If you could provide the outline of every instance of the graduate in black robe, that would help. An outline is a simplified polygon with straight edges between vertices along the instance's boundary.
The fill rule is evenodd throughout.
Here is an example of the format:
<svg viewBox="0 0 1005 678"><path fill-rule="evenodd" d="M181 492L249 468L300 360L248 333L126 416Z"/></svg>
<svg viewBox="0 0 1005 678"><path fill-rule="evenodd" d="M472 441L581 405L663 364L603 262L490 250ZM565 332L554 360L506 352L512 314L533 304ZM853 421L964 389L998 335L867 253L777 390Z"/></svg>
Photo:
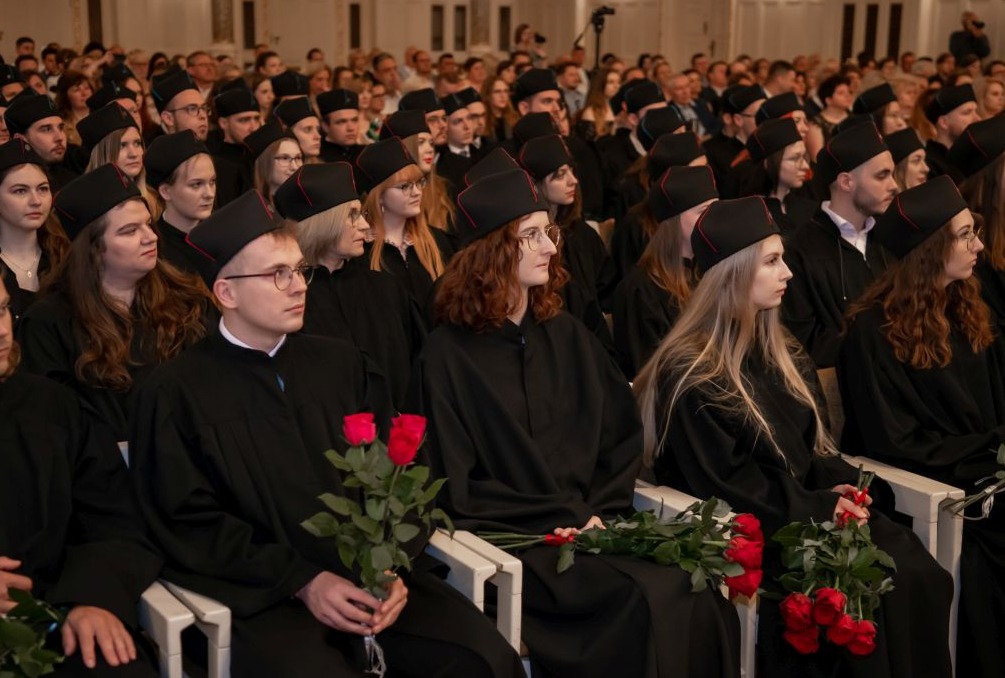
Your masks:
<svg viewBox="0 0 1005 678"><path fill-rule="evenodd" d="M569 534L611 516L630 514L636 474L640 466L640 422L625 379L594 338L569 315L561 312L554 292L564 275L554 258L556 230L524 171L512 170L478 180L459 196L460 211L468 219L466 245L448 267L436 299L443 324L430 334L415 369L412 407L429 417L428 452L435 475L447 478L442 503L460 529ZM546 545L519 552L523 567L523 634L535 676L738 676L736 613L717 591L690 594L684 571L624 557L579 554L573 567L559 576L556 571L558 550ZM498 250L518 243L520 250L501 262ZM519 290L519 294L495 295L497 289ZM474 277L491 284L473 286Z"/></svg>
<svg viewBox="0 0 1005 678"><path fill-rule="evenodd" d="M256 97L247 87L242 79L237 79L213 98L213 104L216 112L219 136L215 144L212 130L206 142L216 167L226 166L221 175L225 177L236 177L236 195L241 195L253 186L252 166L253 160L248 148L243 143L248 134L260 128L262 123L260 107Z"/></svg>
<svg viewBox="0 0 1005 678"><path fill-rule="evenodd" d="M417 354L425 334L424 322L420 311L405 289L387 271L373 271L366 267L346 265L363 254L365 237L370 228L356 192L351 165L342 162L301 167L278 189L274 198L279 213L297 222L297 238L308 264L315 268L308 286L303 332L341 339L351 344L375 361L389 383L395 409L403 407L413 359Z"/></svg>
<svg viewBox="0 0 1005 678"><path fill-rule="evenodd" d="M354 163L364 146L357 143L360 115L358 94L347 89L335 89L317 95L317 103L320 114L321 125L326 134L321 141L320 159L324 162L343 162Z"/></svg>
<svg viewBox="0 0 1005 678"><path fill-rule="evenodd" d="M485 616L433 574L420 557L411 572L389 587L389 598L383 604L355 585L356 576L341 565L336 540L315 538L300 525L322 507L316 497L324 491L345 495L338 472L323 455L327 449L346 450L341 421L348 414L371 411L382 429L386 428L391 403L384 379L360 352L344 341L293 333L301 327L306 290L303 258L295 239L257 193L250 192L197 226L190 235L191 243L214 260L207 278L224 309L219 331L158 370L140 392L130 445L134 452L133 472L142 512L167 558L166 578L227 604L233 614L232 673L236 676L359 676L363 634L376 633L391 671L456 676L517 676L520 660Z"/></svg>
<svg viewBox="0 0 1005 678"><path fill-rule="evenodd" d="M977 105L974 86L968 83L959 85L944 87L936 92L925 107L925 116L935 129L935 137L926 141L926 163L929 167L929 178L947 174L957 184L962 182L964 175L950 156L950 149L964 134L966 127L982 119Z"/></svg>
<svg viewBox="0 0 1005 678"><path fill-rule="evenodd" d="M833 367L835 363L846 309L886 267L892 258L868 236L875 217L887 208L897 189L893 174L893 159L872 122L852 127L835 136L828 147L830 152L818 157L818 180L830 187L830 201L824 201L809 221L786 239L785 261L794 275L782 302L782 317L788 329L801 343L819 368Z"/></svg>
<svg viewBox="0 0 1005 678"><path fill-rule="evenodd" d="M703 210L717 198L714 176L709 166L696 167L672 167L653 181L643 211L645 230L652 235L640 261L620 283L615 299L613 321L615 340L625 374L631 379L643 366L672 327L689 297L694 281L691 259L690 233Z"/></svg>
<svg viewBox="0 0 1005 678"><path fill-rule="evenodd" d="M795 122L790 118L768 119L760 124L747 141L747 150L753 163L762 167L764 171L764 182L751 193L765 198L765 202L784 238L788 238L812 217L819 205L801 193L811 174L806 148Z"/></svg>
<svg viewBox="0 0 1005 678"><path fill-rule="evenodd" d="M793 521L829 521L852 504L840 496L855 484L858 471L841 459L823 426L822 407L815 401L815 373L804 353L792 351L793 344L778 323L777 308L791 274L783 262L781 236L759 196L713 203L697 224L691 238L696 264L703 275L674 329L634 383L648 430L646 454L659 482L703 498L714 496L726 500L736 512L751 512L760 519L766 536L765 583L781 574L779 547L769 540L773 532ZM879 630L876 651L864 658L825 644L817 654L801 655L783 641L777 599L758 598L758 671L771 676L950 676L951 672L948 642L952 579L927 553L915 535L878 512L878 503L870 513L854 506L854 516L868 520L874 542L897 561L893 592L884 595L876 617ZM736 309L737 300L750 299L751 313ZM744 350L737 347L737 337L751 337ZM755 266L752 280L738 270ZM734 367L738 372L742 387L728 374Z"/></svg>
<svg viewBox="0 0 1005 678"><path fill-rule="evenodd" d="M72 243L65 270L54 284L25 314L18 331L26 370L70 386L80 397L88 414L119 441L127 439L131 392L153 366L175 354L205 334L204 320L212 306L200 282L157 260L157 236L149 222L150 215L136 185L110 163L86 174L62 190L55 199L56 214ZM103 266L97 271L93 263L99 256Z"/></svg>
<svg viewBox="0 0 1005 678"><path fill-rule="evenodd" d="M870 288L854 311L839 358L838 373L846 416L842 447L851 453L867 455L976 494L999 470L994 453L1005 440L1005 357L1000 342L993 340L989 312L980 298L972 267L984 245L975 230L973 218L949 177L938 177L900 194L876 227L876 234L901 260ZM960 577L961 584L957 646L957 676L988 676L1005 674L1005 654L1001 646L1005 605L1005 512L998 501L985 519L965 522ZM915 337L917 326L925 327L927 341L894 341L892 337ZM921 357L926 349L930 358L921 365L896 353ZM930 299L937 288L941 304L918 303L916 299ZM967 513L972 517L980 516L980 503Z"/></svg>
<svg viewBox="0 0 1005 678"><path fill-rule="evenodd" d="M124 461L113 441L93 429L74 394L49 380L17 370L19 349L13 342L9 295L0 283L0 462L4 471L0 475L0 613L8 611L8 588L29 589L34 597L69 612L69 622L78 640L76 648L53 676L112 676L152 678L156 674L136 634L139 630L137 614L140 595L156 579L162 561L144 535L136 516ZM94 645L95 668L86 668L79 640L83 637L79 625L83 617L108 623L111 636L133 646L137 658L114 668L100 646ZM53 650L66 651L58 631L47 641ZM123 659L113 655L116 665Z"/></svg>

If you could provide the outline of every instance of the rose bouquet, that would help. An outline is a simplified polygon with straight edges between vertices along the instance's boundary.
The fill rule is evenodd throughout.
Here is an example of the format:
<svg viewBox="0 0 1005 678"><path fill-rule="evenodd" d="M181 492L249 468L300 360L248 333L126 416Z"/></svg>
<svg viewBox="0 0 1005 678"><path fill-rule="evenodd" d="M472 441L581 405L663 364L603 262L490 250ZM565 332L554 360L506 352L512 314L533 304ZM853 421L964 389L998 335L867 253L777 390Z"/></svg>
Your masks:
<svg viewBox="0 0 1005 678"><path fill-rule="evenodd" d="M561 573L573 566L576 551L595 554L624 555L651 560L662 565L679 567L691 575L692 591L699 592L710 586L727 585L731 598L741 595L752 597L757 593L762 577L761 567L764 538L757 518L749 514L736 515L731 521L723 520L730 509L725 503L714 498L703 502L697 502L670 520L660 520L653 511L640 511L629 517L605 521L602 527L587 529L566 538L555 534L531 535L502 532L479 532L480 537L504 549L519 550L540 545L557 546L560 550L556 571Z"/></svg>
<svg viewBox="0 0 1005 678"><path fill-rule="evenodd" d="M362 502L326 492L317 498L330 510L317 513L302 523L303 527L317 537L336 539L339 556L344 566L350 569L358 568L363 587L380 600L387 599L386 585L396 578L395 571L400 568L411 569L411 560L403 546L420 535L423 525L429 534L438 522L453 532L453 526L446 513L431 505L446 479L429 482L429 467L412 464L424 438L426 419L420 416L405 414L393 418L387 445L378 439L373 413L360 413L344 417L343 433L350 446L344 456L333 450L324 453L328 460L344 474L343 488L361 490Z"/></svg>
<svg viewBox="0 0 1005 678"><path fill-rule="evenodd" d="M809 654L818 652L822 636L830 643L847 649L851 654L861 656L871 654L875 649L876 628L874 614L882 595L893 589L893 582L888 572L896 569L893 559L872 542L868 525L860 525L846 510L833 522L791 523L777 531L772 539L782 545L781 561L787 571L777 579L783 588L790 592L780 603L780 612L786 627L782 636L798 653ZM858 505L866 504L869 486L874 474L861 472L857 489L844 496Z"/></svg>
<svg viewBox="0 0 1005 678"><path fill-rule="evenodd" d="M29 592L11 588L7 594L17 605L4 615L0 615L0 678L32 678L52 673L55 669L55 665L63 661L62 654L45 648L46 636L63 622L62 615L46 603L36 600Z"/></svg>

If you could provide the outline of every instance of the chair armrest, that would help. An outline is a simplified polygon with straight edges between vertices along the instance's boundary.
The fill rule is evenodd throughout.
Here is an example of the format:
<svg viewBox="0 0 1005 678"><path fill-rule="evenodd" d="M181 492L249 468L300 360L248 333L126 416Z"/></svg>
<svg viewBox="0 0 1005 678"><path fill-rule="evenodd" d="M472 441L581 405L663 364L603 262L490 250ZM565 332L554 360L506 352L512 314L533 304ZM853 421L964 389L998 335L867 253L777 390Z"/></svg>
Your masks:
<svg viewBox="0 0 1005 678"><path fill-rule="evenodd" d="M638 510L653 510L660 518L673 516L662 515L667 512L671 512L674 516L700 500L681 491L665 486L656 486L641 480L637 480L635 486L634 507Z"/></svg>
<svg viewBox="0 0 1005 678"><path fill-rule="evenodd" d="M220 648L229 648L231 641L231 612L229 608L215 600L206 596L199 594L165 580L164 584L195 616L197 625L207 636L214 645Z"/></svg>
<svg viewBox="0 0 1005 678"><path fill-rule="evenodd" d="M497 569L496 565L450 537L448 533L438 529L432 534L425 551L451 567L447 582L475 604L478 609L484 611L485 591L485 583L495 576Z"/></svg>
<svg viewBox="0 0 1005 678"><path fill-rule="evenodd" d="M195 623L195 617L191 611L158 582L154 582L141 596L139 611L140 625L150 636L157 645L163 656L180 656L182 651L181 642L181 631Z"/></svg>
<svg viewBox="0 0 1005 678"><path fill-rule="evenodd" d="M497 572L489 579L497 588L497 628L503 636L518 652L520 651L522 604L522 562L517 558L468 531L454 531L454 541L493 564Z"/></svg>
<svg viewBox="0 0 1005 678"><path fill-rule="evenodd" d="M947 499L955 499L964 497L963 491L951 486L931 479L869 458L846 455L841 455L852 466L862 466L867 471L871 471L890 484L893 489L897 504L897 510L923 522L934 523L938 521L941 503Z"/></svg>

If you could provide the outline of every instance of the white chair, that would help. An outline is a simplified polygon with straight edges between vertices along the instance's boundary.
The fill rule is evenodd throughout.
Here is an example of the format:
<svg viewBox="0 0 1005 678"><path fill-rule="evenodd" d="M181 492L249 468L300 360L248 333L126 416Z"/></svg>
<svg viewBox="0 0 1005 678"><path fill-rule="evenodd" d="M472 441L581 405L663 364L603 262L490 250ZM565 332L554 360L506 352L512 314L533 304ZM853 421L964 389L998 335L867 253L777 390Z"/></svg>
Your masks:
<svg viewBox="0 0 1005 678"><path fill-rule="evenodd" d="M159 670L162 678L183 678L181 634L183 630L196 622L194 614L166 589L159 583L155 582L142 594L139 609L140 624L156 645L158 650Z"/></svg>

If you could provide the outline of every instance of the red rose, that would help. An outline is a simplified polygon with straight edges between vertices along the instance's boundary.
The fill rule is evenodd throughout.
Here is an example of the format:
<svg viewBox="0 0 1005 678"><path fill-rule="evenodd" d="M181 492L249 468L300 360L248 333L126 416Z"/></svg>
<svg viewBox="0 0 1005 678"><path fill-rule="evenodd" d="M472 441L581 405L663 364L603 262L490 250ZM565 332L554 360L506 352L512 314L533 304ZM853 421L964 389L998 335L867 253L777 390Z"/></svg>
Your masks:
<svg viewBox="0 0 1005 678"><path fill-rule="evenodd" d="M818 590L815 595L815 600L813 608L813 619L817 624L828 627L834 624L841 616L844 612L846 604L846 597L841 591L827 587L823 587Z"/></svg>
<svg viewBox="0 0 1005 678"><path fill-rule="evenodd" d="M343 434L350 446L359 446L371 443L377 438L376 426L374 422L374 414L370 413L359 413L345 416L343 424Z"/></svg>
<svg viewBox="0 0 1005 678"><path fill-rule="evenodd" d="M876 628L872 621L865 620L861 620L856 623L856 632L855 636L846 646L850 653L859 656L863 656L871 654L875 649L875 644Z"/></svg>
<svg viewBox="0 0 1005 678"><path fill-rule="evenodd" d="M798 630L788 629L783 632L783 638L798 652L802 654L809 654L817 652L819 648L819 631L817 627L811 625L810 627Z"/></svg>
<svg viewBox="0 0 1005 678"><path fill-rule="evenodd" d="M764 538L760 522L754 515L747 513L737 515L733 518L731 529L734 534L744 536L754 541L763 543Z"/></svg>
<svg viewBox="0 0 1005 678"><path fill-rule="evenodd" d="M401 466L411 463L415 458L418 448L421 444L425 430L426 422L425 418L417 415L408 415L402 414L392 420L392 427L389 435L388 448L388 456L394 464Z"/></svg>
<svg viewBox="0 0 1005 678"><path fill-rule="evenodd" d="M725 577L724 581L728 588L730 600L739 595L750 597L755 595L762 580L763 572L759 570L750 570L741 575L734 577Z"/></svg>
<svg viewBox="0 0 1005 678"><path fill-rule="evenodd" d="M857 624L853 618L848 614L842 614L833 625L829 627L826 633L827 639L836 646L845 646L855 638L857 630Z"/></svg>
<svg viewBox="0 0 1005 678"><path fill-rule="evenodd" d="M754 541L744 536L735 536L730 541L729 545L725 550L724 555L727 560L734 562L742 566L745 571L760 569L762 563L763 545L761 542Z"/></svg>
<svg viewBox="0 0 1005 678"><path fill-rule="evenodd" d="M779 610L788 630L797 631L815 627L812 617L812 613L813 605L810 599L802 593L795 592L790 594L781 602Z"/></svg>
<svg viewBox="0 0 1005 678"><path fill-rule="evenodd" d="M560 546L566 543L571 543L575 541L575 536L573 535L566 537L554 534L549 534L544 536L544 543L547 545L556 546Z"/></svg>

